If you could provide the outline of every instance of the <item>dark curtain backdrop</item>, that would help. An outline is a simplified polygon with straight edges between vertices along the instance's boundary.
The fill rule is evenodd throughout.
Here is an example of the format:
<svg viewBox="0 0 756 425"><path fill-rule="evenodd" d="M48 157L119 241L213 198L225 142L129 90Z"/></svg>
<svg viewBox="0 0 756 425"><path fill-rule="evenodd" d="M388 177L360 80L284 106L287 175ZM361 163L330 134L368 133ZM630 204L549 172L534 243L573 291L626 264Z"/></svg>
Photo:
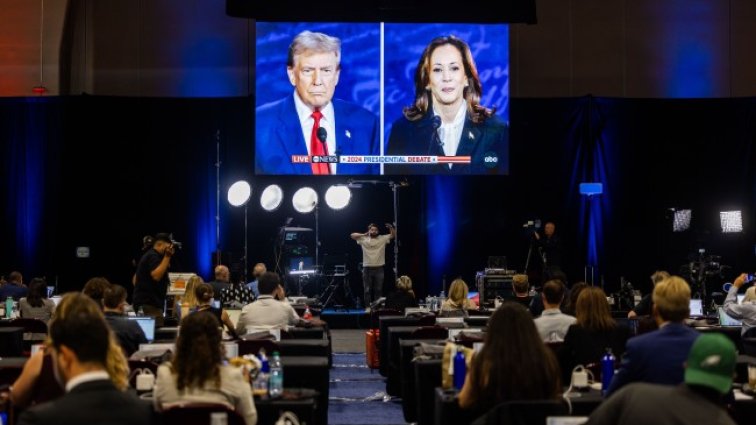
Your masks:
<svg viewBox="0 0 756 425"><path fill-rule="evenodd" d="M511 175L498 177L410 177L398 193L400 236L400 272L411 275L420 294L436 293L458 275L473 283L476 271L483 270L489 255L507 255L509 267L522 271L528 251L529 233L521 226L529 219L553 220L563 241L565 268L571 281L582 280L586 263L594 267L594 280L615 291L621 276L647 291L650 272L661 268L676 272L699 247L719 256L734 271L756 271L754 213L756 202L756 99L659 100L580 97L553 99L512 99ZM346 183L347 177L257 177L253 175L253 98L138 98L80 96L55 98L0 98L0 188L1 212L0 274L20 269L27 279L40 275L59 282L60 290L79 289L89 277L100 275L128 286L143 235L166 231L185 244L174 263L174 271L196 271L209 280L213 254L219 248L226 263L242 264L244 208L231 208L224 198L227 187L237 179L250 179L254 193L248 211L249 266L261 260L273 268L273 245L279 227L291 216L294 225L315 228L315 214L301 215L292 210L289 197L299 186L310 185L323 196L329 184ZM354 289L359 287L356 265L362 254L347 234L363 230L368 222L384 223L393 220L392 193L389 185L380 183L354 190L351 205L339 212L322 205L319 211L321 254L348 255ZM281 183L287 199L275 213L264 212L257 201L263 187L271 183ZM743 209L745 233L721 235L718 212L723 209ZM693 208L693 223L690 232L673 234L668 208ZM216 141L220 142L220 241L216 240ZM602 181L605 193L589 199L577 191L581 181ZM90 247L91 258L75 258L78 246ZM386 256L393 264L391 248Z"/></svg>

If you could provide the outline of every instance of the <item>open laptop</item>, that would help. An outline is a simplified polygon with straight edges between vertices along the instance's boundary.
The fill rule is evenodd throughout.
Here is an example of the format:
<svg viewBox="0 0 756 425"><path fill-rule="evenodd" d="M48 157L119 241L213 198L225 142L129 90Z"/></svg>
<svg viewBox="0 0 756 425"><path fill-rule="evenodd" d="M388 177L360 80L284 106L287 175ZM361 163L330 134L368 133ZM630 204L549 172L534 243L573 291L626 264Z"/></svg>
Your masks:
<svg viewBox="0 0 756 425"><path fill-rule="evenodd" d="M725 311L723 307L718 307L719 325L723 327L741 327L742 324L740 320L737 320L728 315Z"/></svg>
<svg viewBox="0 0 756 425"><path fill-rule="evenodd" d="M146 317L140 316L138 317L128 317L129 320L135 320L139 325L143 331L145 335L148 342L153 342L155 337L155 318L151 317Z"/></svg>
<svg viewBox="0 0 756 425"><path fill-rule="evenodd" d="M690 299L689 307L690 309L690 317L702 317L704 316L703 311L703 304L701 299Z"/></svg>

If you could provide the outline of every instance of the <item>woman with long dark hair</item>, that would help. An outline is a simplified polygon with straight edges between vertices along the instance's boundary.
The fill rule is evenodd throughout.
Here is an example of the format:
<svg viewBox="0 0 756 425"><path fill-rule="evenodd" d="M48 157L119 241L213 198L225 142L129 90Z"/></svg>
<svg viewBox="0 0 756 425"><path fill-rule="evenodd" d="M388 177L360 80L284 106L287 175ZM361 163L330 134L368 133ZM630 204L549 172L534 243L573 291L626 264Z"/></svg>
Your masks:
<svg viewBox="0 0 756 425"><path fill-rule="evenodd" d="M195 289L196 300L197 304L192 314L204 312L213 316L218 320L218 324L222 327L225 326L228 332L233 338L237 338L235 327L228 314L224 309L212 306L212 302L214 301L214 289L209 283L200 283Z"/></svg>
<svg viewBox="0 0 756 425"><path fill-rule="evenodd" d="M246 425L254 425L257 421L257 414L254 404L250 385L240 369L222 364L223 356L221 341L221 333L217 320L213 315L205 313L188 314L182 321L176 344L176 351L172 360L159 366L154 394L156 407L162 409L185 403L219 403L235 410L245 419Z"/></svg>
<svg viewBox="0 0 756 425"><path fill-rule="evenodd" d="M458 398L460 407L473 409L481 414L502 402L520 400L540 400L557 399L561 392L560 376L558 363L553 353L542 341L537 331L532 317L526 308L515 302L504 302L494 313L489 320L483 348L472 359L470 369Z"/></svg>
<svg viewBox="0 0 756 425"><path fill-rule="evenodd" d="M47 297L47 289L46 280L39 278L33 278L29 285L29 290L27 296L19 300L19 309L22 317L38 319L48 323L55 309L55 303Z"/></svg>
<svg viewBox="0 0 756 425"><path fill-rule="evenodd" d="M404 108L402 117L393 123L387 147L387 155L471 156L471 164L456 164L449 168L448 164L385 166L386 174L434 174L439 173L462 174L494 174L503 172L506 168L506 156L499 159L498 155L507 155L509 138L507 124L490 109L481 104L482 84L468 44L454 35L434 38L424 50L418 62L414 76L415 95L413 104Z"/></svg>

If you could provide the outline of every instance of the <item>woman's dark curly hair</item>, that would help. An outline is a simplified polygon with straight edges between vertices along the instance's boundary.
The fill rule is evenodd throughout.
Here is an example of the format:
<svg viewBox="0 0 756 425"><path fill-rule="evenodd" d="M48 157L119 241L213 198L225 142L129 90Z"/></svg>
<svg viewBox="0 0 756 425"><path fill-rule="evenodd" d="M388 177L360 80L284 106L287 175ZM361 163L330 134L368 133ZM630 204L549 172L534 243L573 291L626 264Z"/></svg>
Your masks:
<svg viewBox="0 0 756 425"><path fill-rule="evenodd" d="M172 370L176 377L177 390L181 391L185 388L202 388L207 381L212 380L216 387L220 387L220 367L222 359L221 334L217 319L211 313L199 312L188 316L182 320L179 335L176 342L176 351L172 363Z"/></svg>

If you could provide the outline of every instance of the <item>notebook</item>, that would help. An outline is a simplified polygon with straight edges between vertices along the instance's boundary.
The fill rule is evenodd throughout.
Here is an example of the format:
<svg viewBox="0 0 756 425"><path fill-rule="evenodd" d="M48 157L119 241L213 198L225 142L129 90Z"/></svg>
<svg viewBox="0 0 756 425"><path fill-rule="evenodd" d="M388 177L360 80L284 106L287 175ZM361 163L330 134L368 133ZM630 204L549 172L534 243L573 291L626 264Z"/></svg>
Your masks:
<svg viewBox="0 0 756 425"><path fill-rule="evenodd" d="M703 307L702 300L700 299L691 299L689 304L690 312L690 317L699 317L703 316Z"/></svg>
<svg viewBox="0 0 756 425"><path fill-rule="evenodd" d="M153 342L155 335L155 318L151 317L143 317L128 317L129 320L135 320L139 325L143 331L145 335L148 342Z"/></svg>
<svg viewBox="0 0 756 425"><path fill-rule="evenodd" d="M719 325L723 327L741 327L742 322L733 318L726 313L723 307L719 307L718 309L719 321Z"/></svg>

